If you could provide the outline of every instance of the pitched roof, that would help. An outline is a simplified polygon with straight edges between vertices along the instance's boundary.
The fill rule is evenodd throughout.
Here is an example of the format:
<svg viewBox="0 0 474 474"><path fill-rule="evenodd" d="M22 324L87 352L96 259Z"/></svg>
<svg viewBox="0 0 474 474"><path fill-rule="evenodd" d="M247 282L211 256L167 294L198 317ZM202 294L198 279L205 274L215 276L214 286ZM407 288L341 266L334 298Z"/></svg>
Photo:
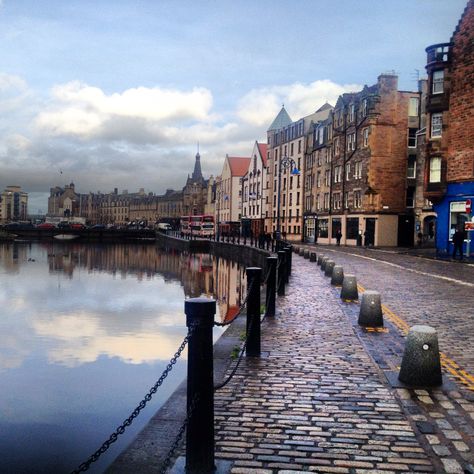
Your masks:
<svg viewBox="0 0 474 474"><path fill-rule="evenodd" d="M227 158L230 168L232 176L236 176L240 177L244 176L247 171L251 158L249 157L233 157L227 156Z"/></svg>
<svg viewBox="0 0 474 474"><path fill-rule="evenodd" d="M291 118L290 118L283 105L282 108L268 129L268 131L281 129L291 124L292 122Z"/></svg>
<svg viewBox="0 0 474 474"><path fill-rule="evenodd" d="M263 143L258 143L257 141L257 145L265 167L267 166L267 144Z"/></svg>

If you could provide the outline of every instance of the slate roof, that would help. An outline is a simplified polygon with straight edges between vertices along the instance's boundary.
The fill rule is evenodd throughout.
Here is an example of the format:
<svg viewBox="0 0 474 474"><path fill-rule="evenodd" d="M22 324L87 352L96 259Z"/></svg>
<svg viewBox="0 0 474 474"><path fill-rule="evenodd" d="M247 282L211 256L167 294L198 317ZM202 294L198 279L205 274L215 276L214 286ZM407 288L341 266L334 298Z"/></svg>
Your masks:
<svg viewBox="0 0 474 474"><path fill-rule="evenodd" d="M282 108L268 129L268 131L281 129L291 124L292 122L291 118L290 118L283 105Z"/></svg>

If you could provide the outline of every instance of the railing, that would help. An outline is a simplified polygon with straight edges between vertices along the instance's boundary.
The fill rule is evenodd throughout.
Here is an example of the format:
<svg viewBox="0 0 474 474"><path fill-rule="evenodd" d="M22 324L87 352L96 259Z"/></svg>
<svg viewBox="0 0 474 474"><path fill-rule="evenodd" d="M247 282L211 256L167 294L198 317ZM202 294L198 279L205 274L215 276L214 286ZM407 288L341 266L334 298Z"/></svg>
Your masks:
<svg viewBox="0 0 474 474"><path fill-rule="evenodd" d="M215 321L216 301L209 298L196 298L185 300L186 323L188 332L160 377L132 412L101 446L72 472L74 474L87 471L125 431L146 406L161 386L171 371L187 345L188 349L187 384L187 406L186 417L177 434L162 464L160 472L165 473L168 469L186 431L186 470L187 474L214 473L214 392L222 388L232 380L244 356L249 357L259 357L261 352L260 342L261 334L261 321L266 317L275 317L277 282L279 295L285 293L284 286L288 281L291 270L291 247L286 247L278 253L278 257L267 257L265 275L262 281L262 269L258 267L247 267L246 272L248 285L246 298L233 319L224 323ZM244 311L246 315L246 335L236 361L227 378L218 384L214 384L213 363L213 341L212 332L214 326L226 326L234 322ZM261 288L266 285L265 312L261 312Z"/></svg>

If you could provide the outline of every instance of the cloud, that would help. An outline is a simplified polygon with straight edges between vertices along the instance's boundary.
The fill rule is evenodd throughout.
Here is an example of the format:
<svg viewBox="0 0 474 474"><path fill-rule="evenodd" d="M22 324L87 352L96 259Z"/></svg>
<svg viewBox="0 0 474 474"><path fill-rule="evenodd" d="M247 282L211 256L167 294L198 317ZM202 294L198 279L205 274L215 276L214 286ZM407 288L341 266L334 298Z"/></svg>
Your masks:
<svg viewBox="0 0 474 474"><path fill-rule="evenodd" d="M196 87L189 91L181 91L173 89L139 87L126 90L121 93L106 94L99 88L75 81L62 85L55 86L52 91L52 104L47 110L39 114L36 123L41 131L49 133L54 136L74 136L86 139L103 137L114 140L117 136L116 130L122 133L118 136L123 137L123 130L138 128L154 132L158 126L167 128L171 124L211 120L209 114L213 102L211 93L206 89Z"/></svg>
<svg viewBox="0 0 474 474"><path fill-rule="evenodd" d="M350 92L362 89L362 86L356 84L340 85L329 80L318 80L308 84L296 83L290 85L276 86L251 90L240 99L237 108L237 116L243 121L256 126L270 125L283 104L294 121L312 113L326 102L334 105L339 95L346 92Z"/></svg>
<svg viewBox="0 0 474 474"><path fill-rule="evenodd" d="M266 130L283 104L294 121L311 113L327 101L333 104L341 93L361 89L359 85L340 85L328 80L274 86L252 89L224 111L217 110L211 90L199 87L185 89L137 86L118 92L108 92L96 86L77 81L72 81L52 87L47 96L35 95L23 78L0 72L0 188L13 183L21 186L25 191L36 194L31 210L36 213L39 209L46 210L47 202L43 197L52 186L73 182L79 192L109 192L116 188L134 191L142 187L148 192L162 193L168 188L181 189L193 168L196 143L200 143L202 168L205 176L220 174L225 154L245 156L250 153L255 140L265 140Z"/></svg>

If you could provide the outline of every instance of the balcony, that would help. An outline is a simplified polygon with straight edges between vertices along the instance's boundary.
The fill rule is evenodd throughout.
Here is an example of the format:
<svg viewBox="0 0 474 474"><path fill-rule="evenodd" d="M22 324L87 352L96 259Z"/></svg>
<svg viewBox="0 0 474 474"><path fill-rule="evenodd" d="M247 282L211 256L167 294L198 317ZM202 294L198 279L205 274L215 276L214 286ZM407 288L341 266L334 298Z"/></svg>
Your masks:
<svg viewBox="0 0 474 474"><path fill-rule="evenodd" d="M427 59L426 70L430 69L434 67L442 67L442 65L450 61L450 53L451 43L442 43L438 44L435 44L427 47L425 50L427 54Z"/></svg>

